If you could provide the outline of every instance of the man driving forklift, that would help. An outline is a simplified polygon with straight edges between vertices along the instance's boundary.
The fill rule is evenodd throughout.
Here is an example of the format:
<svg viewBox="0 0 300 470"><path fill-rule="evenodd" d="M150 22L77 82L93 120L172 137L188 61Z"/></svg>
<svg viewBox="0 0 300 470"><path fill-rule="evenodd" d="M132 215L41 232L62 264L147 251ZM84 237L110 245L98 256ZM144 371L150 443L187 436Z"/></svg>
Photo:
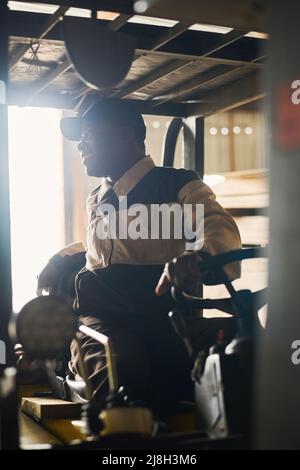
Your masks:
<svg viewBox="0 0 300 470"><path fill-rule="evenodd" d="M113 342L119 379L119 383L127 387L132 397L144 401L153 409L163 409L174 405L179 400L191 398L192 388L191 374L192 362L182 342L173 329L167 314L174 304L169 290L172 285L190 292L200 283L212 284L216 282L209 273L200 273L198 264L202 257L240 248L241 243L238 229L231 215L218 204L212 191L194 171L156 166L150 156L145 153L146 128L142 116L133 105L124 100L104 99L95 103L80 116L62 119L61 126L63 135L69 140L78 141L82 162L89 176L102 178L101 183L87 198L88 221L86 247L81 243L75 243L64 248L51 259L38 277L38 290L53 293L61 280L76 272L74 306L81 323L109 336ZM104 214L101 207L113 206L118 220L125 209L120 206L125 197L128 206L159 204L204 204L204 237L202 250L185 253L185 239L159 237L154 239L114 236L99 237L99 221L103 220ZM103 347L91 338L81 334L81 352L93 391L93 399L102 404L108 392L105 357ZM199 318L193 322L192 333L197 349L208 349L215 341L217 333L222 329L228 341L234 334L234 322L230 319L208 319ZM79 356L76 342L71 344L71 357L69 363L69 373L75 380L80 379ZM232 280L240 276L240 265L236 263L227 267L227 272Z"/></svg>

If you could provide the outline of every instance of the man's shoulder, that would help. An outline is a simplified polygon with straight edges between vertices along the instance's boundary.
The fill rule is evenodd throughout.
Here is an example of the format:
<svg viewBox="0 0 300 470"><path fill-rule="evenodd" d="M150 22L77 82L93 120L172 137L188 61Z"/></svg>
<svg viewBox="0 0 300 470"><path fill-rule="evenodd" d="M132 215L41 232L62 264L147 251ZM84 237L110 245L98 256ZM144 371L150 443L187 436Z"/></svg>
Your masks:
<svg viewBox="0 0 300 470"><path fill-rule="evenodd" d="M190 182L196 180L200 180L200 176L196 171L184 169L183 168L177 169L178 168L168 167L157 166L151 171L152 175L148 175L153 179L158 181L162 181L166 184L174 185L177 187L181 187Z"/></svg>
<svg viewBox="0 0 300 470"><path fill-rule="evenodd" d="M128 195L130 203L137 201L145 203L154 203L173 202L177 200L177 196L180 190L187 184L192 181L199 180L199 175L195 172L191 170L177 169L170 167L162 167L156 166L144 176Z"/></svg>

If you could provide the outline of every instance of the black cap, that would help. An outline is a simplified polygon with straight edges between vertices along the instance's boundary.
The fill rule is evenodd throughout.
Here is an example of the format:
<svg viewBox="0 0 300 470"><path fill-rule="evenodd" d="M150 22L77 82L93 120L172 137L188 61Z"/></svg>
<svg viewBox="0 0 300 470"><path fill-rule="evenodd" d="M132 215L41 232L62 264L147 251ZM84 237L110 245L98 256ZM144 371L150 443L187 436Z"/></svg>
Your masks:
<svg viewBox="0 0 300 470"><path fill-rule="evenodd" d="M60 126L63 136L67 139L73 141L80 141L81 135L82 123L87 122L95 123L101 121L114 123L117 125L123 125L132 126L134 129L138 138L142 141L144 141L146 136L146 127L142 116L134 104L121 99L107 98L94 103L80 116L61 118Z"/></svg>

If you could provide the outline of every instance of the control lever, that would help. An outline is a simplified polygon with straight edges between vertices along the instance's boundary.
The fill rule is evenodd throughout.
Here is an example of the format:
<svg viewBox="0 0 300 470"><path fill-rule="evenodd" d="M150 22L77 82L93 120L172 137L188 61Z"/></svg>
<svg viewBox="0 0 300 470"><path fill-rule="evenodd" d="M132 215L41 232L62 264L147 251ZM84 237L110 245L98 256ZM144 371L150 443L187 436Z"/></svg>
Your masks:
<svg viewBox="0 0 300 470"><path fill-rule="evenodd" d="M174 310L168 313L169 317L172 323L172 325L175 331L178 335L183 341L187 349L190 356L193 357L193 350L192 345L190 341L186 325L184 320L181 314L178 310Z"/></svg>

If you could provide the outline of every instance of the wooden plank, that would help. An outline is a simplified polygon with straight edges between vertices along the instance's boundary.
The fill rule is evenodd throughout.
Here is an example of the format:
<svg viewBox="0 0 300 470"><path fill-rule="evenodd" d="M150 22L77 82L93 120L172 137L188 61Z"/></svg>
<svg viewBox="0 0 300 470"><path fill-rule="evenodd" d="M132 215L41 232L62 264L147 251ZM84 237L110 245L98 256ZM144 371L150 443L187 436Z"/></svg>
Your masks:
<svg viewBox="0 0 300 470"><path fill-rule="evenodd" d="M45 445L57 445L62 444L60 440L48 431L42 428L39 423L38 423L25 414L21 412L19 416L20 442L21 449L28 448L26 449L33 448L30 446Z"/></svg>
<svg viewBox="0 0 300 470"><path fill-rule="evenodd" d="M26 397L22 399L21 406L21 410L25 413L39 420L52 419L60 419L64 418L69 419L77 419L80 417L81 409L81 405L76 403L69 402L54 398L44 398Z"/></svg>
<svg viewBox="0 0 300 470"><path fill-rule="evenodd" d="M86 429L84 420L57 419L47 419L42 422L42 425L45 429L62 442L66 444L70 443L75 440L79 441L83 441L87 439L87 435L85 431Z"/></svg>

